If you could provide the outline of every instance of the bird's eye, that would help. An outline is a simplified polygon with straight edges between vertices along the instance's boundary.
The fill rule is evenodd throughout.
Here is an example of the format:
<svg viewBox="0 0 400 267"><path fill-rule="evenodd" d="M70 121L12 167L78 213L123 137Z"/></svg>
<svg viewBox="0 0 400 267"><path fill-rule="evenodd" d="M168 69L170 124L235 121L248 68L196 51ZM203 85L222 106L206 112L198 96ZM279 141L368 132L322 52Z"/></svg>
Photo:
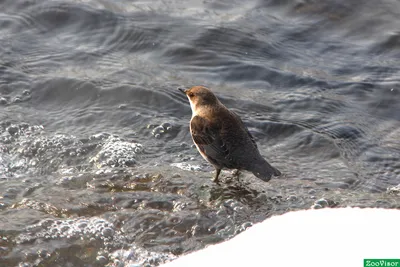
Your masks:
<svg viewBox="0 0 400 267"><path fill-rule="evenodd" d="M194 93L189 93L188 95L189 97L193 97L194 95Z"/></svg>

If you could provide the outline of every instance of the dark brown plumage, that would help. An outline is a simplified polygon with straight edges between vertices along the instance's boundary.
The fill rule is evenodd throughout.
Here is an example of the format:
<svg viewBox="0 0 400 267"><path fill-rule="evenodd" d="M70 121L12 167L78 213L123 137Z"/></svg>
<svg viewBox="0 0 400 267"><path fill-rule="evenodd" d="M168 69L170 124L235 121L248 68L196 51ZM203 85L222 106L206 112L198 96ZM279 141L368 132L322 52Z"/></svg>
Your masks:
<svg viewBox="0 0 400 267"><path fill-rule="evenodd" d="M280 171L270 165L260 154L254 139L238 115L226 108L208 88L201 86L195 86L189 89L178 88L188 97L192 111L192 118L190 122L190 129L193 140L198 150L203 157L216 168L216 173L213 180L217 183L220 172L222 168L245 170L252 172L257 177L265 181L269 181L272 175L278 176L281 175Z"/></svg>

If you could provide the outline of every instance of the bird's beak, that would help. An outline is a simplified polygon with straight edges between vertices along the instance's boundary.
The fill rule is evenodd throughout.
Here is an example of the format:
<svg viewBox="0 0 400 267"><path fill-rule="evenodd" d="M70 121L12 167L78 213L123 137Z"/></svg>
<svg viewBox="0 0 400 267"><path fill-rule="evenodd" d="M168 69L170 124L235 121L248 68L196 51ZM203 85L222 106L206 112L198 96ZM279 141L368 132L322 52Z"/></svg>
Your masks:
<svg viewBox="0 0 400 267"><path fill-rule="evenodd" d="M178 87L178 90L185 94L186 96L186 93L187 89L182 87Z"/></svg>

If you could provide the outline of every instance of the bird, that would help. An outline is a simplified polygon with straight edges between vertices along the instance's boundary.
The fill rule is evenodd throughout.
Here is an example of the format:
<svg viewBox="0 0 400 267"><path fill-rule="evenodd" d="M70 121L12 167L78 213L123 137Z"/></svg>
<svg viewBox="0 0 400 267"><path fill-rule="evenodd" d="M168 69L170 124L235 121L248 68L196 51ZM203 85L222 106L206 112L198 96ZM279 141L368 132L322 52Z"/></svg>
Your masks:
<svg viewBox="0 0 400 267"><path fill-rule="evenodd" d="M202 157L212 165L214 166L215 170L214 182L219 183L219 176L222 169L233 169L250 171L257 177L262 180L268 182L272 176L280 176L281 172L277 169L273 167L261 156L256 143L253 137L239 116L222 104L211 90L204 86L194 86L188 89L180 87L178 89L186 95L189 101L192 112L192 116L190 122L190 132L194 143Z"/></svg>

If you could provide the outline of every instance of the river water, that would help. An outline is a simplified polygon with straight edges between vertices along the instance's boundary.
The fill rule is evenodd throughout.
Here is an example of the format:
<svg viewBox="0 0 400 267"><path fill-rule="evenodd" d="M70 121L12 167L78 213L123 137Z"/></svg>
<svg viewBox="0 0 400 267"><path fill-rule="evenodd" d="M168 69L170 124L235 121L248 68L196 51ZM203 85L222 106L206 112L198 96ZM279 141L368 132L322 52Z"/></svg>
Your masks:
<svg viewBox="0 0 400 267"><path fill-rule="evenodd" d="M400 208L399 188L400 178L400 2L395 0L333 0L323 1L299 0L199 1L165 0L161 1L95 0L55 1L45 0L1 0L0 5L0 266L156 266L181 255L230 238L250 226L271 216L299 209L348 206ZM189 131L190 109L187 99L175 88L203 84L211 88L225 105L240 115L257 141L261 153L284 174L266 183L244 171L237 180L229 170L221 174L222 185L212 184L213 168L203 160L192 144Z"/></svg>

